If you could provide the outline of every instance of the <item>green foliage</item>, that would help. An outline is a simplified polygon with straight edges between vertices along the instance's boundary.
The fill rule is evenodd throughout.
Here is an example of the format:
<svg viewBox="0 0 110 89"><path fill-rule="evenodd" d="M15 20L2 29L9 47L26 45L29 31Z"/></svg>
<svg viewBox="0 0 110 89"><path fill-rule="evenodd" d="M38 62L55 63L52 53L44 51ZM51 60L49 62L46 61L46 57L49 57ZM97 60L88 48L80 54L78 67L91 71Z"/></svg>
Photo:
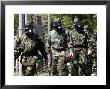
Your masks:
<svg viewBox="0 0 110 89"><path fill-rule="evenodd" d="M72 30L73 28L73 22L71 18L72 17L70 17L66 15L62 17L64 18L61 20L62 24L63 27L69 30Z"/></svg>

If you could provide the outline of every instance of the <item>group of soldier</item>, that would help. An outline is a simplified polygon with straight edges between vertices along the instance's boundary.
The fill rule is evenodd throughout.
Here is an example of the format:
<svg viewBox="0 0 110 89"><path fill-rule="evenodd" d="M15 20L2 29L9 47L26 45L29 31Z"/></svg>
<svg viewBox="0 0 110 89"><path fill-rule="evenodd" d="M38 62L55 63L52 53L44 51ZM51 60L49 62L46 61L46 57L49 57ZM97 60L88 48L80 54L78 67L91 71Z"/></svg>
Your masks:
<svg viewBox="0 0 110 89"><path fill-rule="evenodd" d="M93 67L96 67L96 60L97 54L96 49L96 45L92 46L90 46L89 42L89 38L87 30L83 27L81 26L79 21L78 18L74 20L74 28L72 31L66 30L63 27L60 19L56 19L58 20L52 22L51 24L51 28L49 33L48 40L46 44L45 43L40 37L39 34L35 33L34 31L35 27L33 23L32 22L28 23L25 27L25 31L23 35L16 40L15 45L14 59L17 60L20 58L20 62L22 65L22 71L24 76L35 76L39 74L37 73L42 73L43 68L45 67L45 73L49 74L46 76L91 76L93 73ZM94 43L96 43L96 39L95 41ZM93 42L91 43L92 45L93 43ZM93 38L95 39L97 38ZM95 66L94 64L95 62ZM96 71L95 72L96 74Z"/></svg>

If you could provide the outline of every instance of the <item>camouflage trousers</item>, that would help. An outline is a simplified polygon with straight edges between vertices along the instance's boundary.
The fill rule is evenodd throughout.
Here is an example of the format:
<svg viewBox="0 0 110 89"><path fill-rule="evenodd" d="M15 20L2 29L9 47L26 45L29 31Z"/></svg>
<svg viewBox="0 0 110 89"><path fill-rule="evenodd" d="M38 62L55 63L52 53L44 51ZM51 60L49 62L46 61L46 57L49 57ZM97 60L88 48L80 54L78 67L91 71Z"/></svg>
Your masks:
<svg viewBox="0 0 110 89"><path fill-rule="evenodd" d="M71 64L72 62L71 72L71 76L83 76L84 74L84 68L85 54L85 50L82 51L80 48L74 48L74 59L72 59Z"/></svg>
<svg viewBox="0 0 110 89"><path fill-rule="evenodd" d="M60 52L57 52L57 55L53 55L52 58L52 75L55 76L68 76L68 70L67 66L66 57L64 51L63 54L61 50Z"/></svg>
<svg viewBox="0 0 110 89"><path fill-rule="evenodd" d="M38 55L40 56L23 56L22 60L21 58L22 64L22 71L24 76L31 76L38 75L36 74L42 70L43 63L43 59L42 56Z"/></svg>
<svg viewBox="0 0 110 89"><path fill-rule="evenodd" d="M89 59L88 60L86 56L87 55L87 53L85 49L81 49L79 52L77 52L79 50L75 49L75 52L74 53L75 53L75 58L72 60L72 71L71 71L71 74L72 76L90 76L91 73L91 70L92 68L91 68L91 63L88 62ZM75 53L76 52L76 53Z"/></svg>
<svg viewBox="0 0 110 89"><path fill-rule="evenodd" d="M83 67L84 67L82 62L80 62L82 61L78 59L74 59L72 62L72 63L71 76L82 76L83 74Z"/></svg>
<svg viewBox="0 0 110 89"><path fill-rule="evenodd" d="M74 59L74 61L72 61L72 70L71 75L74 76L91 76L92 72L92 64L90 63L84 64L86 63L81 62L81 61L80 59L78 63L78 59Z"/></svg>

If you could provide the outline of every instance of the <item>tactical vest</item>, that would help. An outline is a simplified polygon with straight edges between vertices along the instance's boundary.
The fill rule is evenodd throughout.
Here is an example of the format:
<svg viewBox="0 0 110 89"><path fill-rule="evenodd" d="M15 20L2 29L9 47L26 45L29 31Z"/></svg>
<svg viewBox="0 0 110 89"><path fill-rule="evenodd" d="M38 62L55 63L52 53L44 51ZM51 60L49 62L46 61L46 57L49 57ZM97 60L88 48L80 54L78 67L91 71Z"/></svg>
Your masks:
<svg viewBox="0 0 110 89"><path fill-rule="evenodd" d="M70 37L71 35L71 40L74 45L79 44L83 44L85 36L84 38L84 35L78 33L77 31L73 30L72 32L71 30Z"/></svg>
<svg viewBox="0 0 110 89"><path fill-rule="evenodd" d="M67 48L67 36L65 32L61 33L58 33L54 30L52 30L51 33L51 41L52 45L51 43L53 49L60 51L66 50L64 49Z"/></svg>
<svg viewBox="0 0 110 89"><path fill-rule="evenodd" d="M21 46L23 50L23 54L25 55L29 55L27 56L31 55L30 56L35 54L37 53L34 53L38 51L35 49L37 45L38 44L34 41L36 40L32 40L28 38L25 36L22 37Z"/></svg>

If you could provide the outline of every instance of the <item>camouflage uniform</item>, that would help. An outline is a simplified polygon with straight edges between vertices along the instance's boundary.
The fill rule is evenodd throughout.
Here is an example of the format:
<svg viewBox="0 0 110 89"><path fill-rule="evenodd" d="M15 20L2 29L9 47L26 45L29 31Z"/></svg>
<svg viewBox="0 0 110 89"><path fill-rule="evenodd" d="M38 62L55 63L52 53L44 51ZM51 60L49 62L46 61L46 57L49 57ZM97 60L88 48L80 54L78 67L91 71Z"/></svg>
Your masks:
<svg viewBox="0 0 110 89"><path fill-rule="evenodd" d="M67 76L68 75L68 71L66 61L66 55L67 57L66 52L66 48L64 48L67 44L66 45L67 41L66 43L65 33L60 33L60 35L57 31L53 30L50 32L51 39L51 43L52 49L51 47L52 51L52 73L53 75L62 76Z"/></svg>
<svg viewBox="0 0 110 89"><path fill-rule="evenodd" d="M86 58L87 51L86 47L83 46L85 46L84 42L85 36L81 34L79 34L76 30L72 30L70 33L71 39L71 44L72 42L71 46L72 44L71 49L72 50L74 54L74 58L72 60L72 66L71 75L74 76L80 76L84 75L84 70L85 72L84 68L84 64L87 59Z"/></svg>
<svg viewBox="0 0 110 89"><path fill-rule="evenodd" d="M47 54L45 50L45 46L44 44L39 37L39 36L33 33L30 37L28 36L24 33L19 39L18 44L19 42L19 48L21 55L21 59L22 67L23 75L26 76L33 76L42 70L43 62L43 57L46 61L47 59ZM40 54L39 52L40 50Z"/></svg>

